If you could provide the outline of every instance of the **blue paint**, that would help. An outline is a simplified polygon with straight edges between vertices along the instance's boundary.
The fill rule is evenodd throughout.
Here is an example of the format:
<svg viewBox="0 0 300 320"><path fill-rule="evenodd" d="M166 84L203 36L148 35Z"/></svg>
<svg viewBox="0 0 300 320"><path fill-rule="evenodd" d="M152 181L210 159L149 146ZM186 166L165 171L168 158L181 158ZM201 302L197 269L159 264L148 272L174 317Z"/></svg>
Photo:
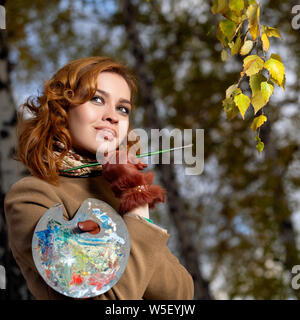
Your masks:
<svg viewBox="0 0 300 320"><path fill-rule="evenodd" d="M112 221L111 220L107 215L102 215L100 218L102 222L102 227L106 229L110 229L113 227L107 224Z"/></svg>
<svg viewBox="0 0 300 320"><path fill-rule="evenodd" d="M38 237L39 242L38 242L42 250L42 254L46 253L45 252L45 249L49 247L50 246L52 241L51 242L52 235L53 237L54 231L50 228L44 230L36 232L36 233Z"/></svg>

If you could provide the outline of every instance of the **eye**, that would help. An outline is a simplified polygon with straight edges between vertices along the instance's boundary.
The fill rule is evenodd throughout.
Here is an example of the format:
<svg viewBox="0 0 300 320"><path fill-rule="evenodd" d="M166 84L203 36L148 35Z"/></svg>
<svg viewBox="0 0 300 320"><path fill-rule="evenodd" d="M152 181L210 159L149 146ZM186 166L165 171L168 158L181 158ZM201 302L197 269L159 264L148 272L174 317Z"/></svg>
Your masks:
<svg viewBox="0 0 300 320"><path fill-rule="evenodd" d="M121 105L121 106L118 107L122 109L124 110L126 110L121 112L128 114L130 113L130 109L126 107Z"/></svg>
<svg viewBox="0 0 300 320"><path fill-rule="evenodd" d="M100 103L103 103L104 105L105 101L104 98L100 96L96 95L90 100L90 101L94 102L99 103L98 100L99 102L98 98L99 100L100 98ZM124 114L128 114L126 115L130 114L130 109L122 105L118 107L118 109L122 109L123 110L122 113Z"/></svg>
<svg viewBox="0 0 300 320"><path fill-rule="evenodd" d="M101 99L103 103L104 101L105 100L101 97L97 95L95 95L91 100L92 101L94 101L98 102L95 100L100 99Z"/></svg>

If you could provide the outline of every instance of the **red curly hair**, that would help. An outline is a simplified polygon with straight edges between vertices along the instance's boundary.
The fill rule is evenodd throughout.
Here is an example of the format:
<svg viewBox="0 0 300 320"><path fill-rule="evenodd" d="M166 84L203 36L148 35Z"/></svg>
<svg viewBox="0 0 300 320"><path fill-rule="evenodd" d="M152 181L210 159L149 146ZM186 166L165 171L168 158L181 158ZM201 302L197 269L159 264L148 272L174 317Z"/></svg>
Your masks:
<svg viewBox="0 0 300 320"><path fill-rule="evenodd" d="M72 146L72 140L68 128L68 109L71 104L73 106L82 104L90 100L95 94L97 87L97 77L100 72L108 71L117 73L125 79L131 91L131 103L134 108L133 98L137 91L136 79L126 67L109 57L103 56L96 56L92 57L86 57L74 60L64 66L59 70L55 74L50 80L44 82L44 90L42 94L38 96L35 103L32 96L28 97L25 103L20 105L21 111L21 117L17 111L17 117L18 121L16 130L17 134L17 153L15 160L20 161L28 168L31 174L55 185L59 185L59 167L63 158ZM53 144L54 138L64 144L66 148L58 158L53 152ZM33 118L24 119L24 107L33 114ZM134 144L134 141L127 141L127 148ZM128 133L132 127L129 125Z"/></svg>

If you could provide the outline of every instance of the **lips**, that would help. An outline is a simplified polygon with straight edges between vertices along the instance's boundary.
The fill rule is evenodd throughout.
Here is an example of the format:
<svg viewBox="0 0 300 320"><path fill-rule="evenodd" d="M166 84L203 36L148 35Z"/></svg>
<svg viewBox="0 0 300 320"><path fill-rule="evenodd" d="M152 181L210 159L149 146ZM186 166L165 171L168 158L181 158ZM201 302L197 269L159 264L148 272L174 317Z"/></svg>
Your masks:
<svg viewBox="0 0 300 320"><path fill-rule="evenodd" d="M102 135L110 141L114 139L116 136L116 130L111 128L105 127L96 127L95 129Z"/></svg>

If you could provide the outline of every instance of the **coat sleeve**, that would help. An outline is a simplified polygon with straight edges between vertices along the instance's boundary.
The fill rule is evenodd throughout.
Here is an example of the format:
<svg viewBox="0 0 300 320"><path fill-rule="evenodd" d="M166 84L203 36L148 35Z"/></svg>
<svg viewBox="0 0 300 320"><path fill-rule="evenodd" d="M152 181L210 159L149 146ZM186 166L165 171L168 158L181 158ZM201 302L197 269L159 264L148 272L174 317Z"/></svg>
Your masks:
<svg viewBox="0 0 300 320"><path fill-rule="evenodd" d="M155 266L155 272L152 273L152 276L143 295L143 299L150 300L192 300L194 296L194 284L192 276L180 262L176 256L172 254L166 244L158 253ZM158 232L163 232L169 236L167 230L149 222L146 222L142 217L137 217L144 223L148 224L150 228L162 230Z"/></svg>
<svg viewBox="0 0 300 320"><path fill-rule="evenodd" d="M32 250L31 246L33 233L36 225L45 211L60 201L54 191L43 181L38 182L30 177L25 177L14 184L6 194L4 201L4 208L8 233L9 246L16 261L26 281L28 288L35 298L40 299L64 299L64 296L55 291L47 285L39 274L35 266L32 255ZM66 217L64 211L64 217Z"/></svg>
<svg viewBox="0 0 300 320"><path fill-rule="evenodd" d="M147 300L152 300L156 299L163 300L192 300L194 297L194 284L193 279L191 275L186 269L179 261L177 257L172 254L167 246L160 252L160 258L158 259L157 272L153 274L148 286L147 287L143 297Z"/></svg>
<svg viewBox="0 0 300 320"><path fill-rule="evenodd" d="M127 265L123 274L119 280L110 290L103 294L94 298L98 300L116 299L121 300L142 300L145 292L155 272L157 272L157 267L159 264L160 255L166 246L167 241L170 235L163 229L159 227L153 227L150 222L147 221L140 217L136 217L135 215L125 214L123 217L129 233L131 245L130 250L130 254Z"/></svg>
<svg viewBox="0 0 300 320"><path fill-rule="evenodd" d="M9 244L15 259L21 270L30 291L37 299L66 299L69 298L57 292L48 286L38 272L34 264L31 248L32 237L35 227L39 220L46 210L61 201L53 189L45 182L32 179L26 177L15 183L5 197L4 206L8 230ZM123 217L128 229L131 243L130 255L124 272L118 281L110 290L92 299L101 300L117 300L132 299L137 300L142 299L150 283L156 279L155 273L157 273L161 265L172 268L170 274L164 273L162 280L167 284L170 280L177 281L178 277L182 279L188 276L179 263L173 266L169 258L165 258L164 253L168 253L166 244L170 235L163 229L157 226L152 226L151 223L143 219L139 219L126 213ZM169 299L174 285L170 283L163 292L164 299ZM184 291L180 291L177 296L182 295L183 300L185 296ZM151 298L155 299L157 295L149 293Z"/></svg>

